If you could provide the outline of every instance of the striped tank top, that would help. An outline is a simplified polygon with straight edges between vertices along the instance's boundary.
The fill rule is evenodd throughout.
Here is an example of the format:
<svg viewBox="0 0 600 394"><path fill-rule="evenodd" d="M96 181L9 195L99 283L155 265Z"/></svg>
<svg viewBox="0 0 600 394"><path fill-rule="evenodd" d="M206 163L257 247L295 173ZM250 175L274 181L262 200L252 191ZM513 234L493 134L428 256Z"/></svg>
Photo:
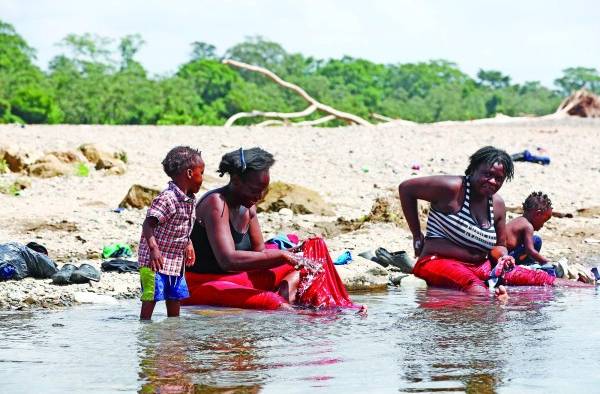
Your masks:
<svg viewBox="0 0 600 394"><path fill-rule="evenodd" d="M487 252L496 245L496 233L494 223L493 201L490 196L488 203L490 228L482 228L477 222L471 213L470 208L470 182L468 177L465 178L466 187L464 201L460 209L457 213L445 214L431 207L428 217L426 229L426 238L441 238L449 240L462 247L471 248L481 251Z"/></svg>

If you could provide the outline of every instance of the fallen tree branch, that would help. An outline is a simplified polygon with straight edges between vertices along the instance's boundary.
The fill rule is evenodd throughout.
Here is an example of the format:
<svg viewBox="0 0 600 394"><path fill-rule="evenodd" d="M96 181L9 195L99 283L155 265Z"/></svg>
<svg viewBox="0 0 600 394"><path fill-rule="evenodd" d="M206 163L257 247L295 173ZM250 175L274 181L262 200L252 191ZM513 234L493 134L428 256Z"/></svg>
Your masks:
<svg viewBox="0 0 600 394"><path fill-rule="evenodd" d="M296 123L292 123L293 126L301 126L299 127L306 126L313 126L328 122L329 121L336 119L336 117L332 115L327 115L327 116L314 120L298 122Z"/></svg>
<svg viewBox="0 0 600 394"><path fill-rule="evenodd" d="M284 121L272 119L269 119L255 125L257 127L279 126L284 126L289 124L289 123Z"/></svg>
<svg viewBox="0 0 600 394"><path fill-rule="evenodd" d="M225 124L225 128L231 126L239 119L244 118L261 116L263 117L276 118L287 119L299 117L304 117L309 115L316 111L317 107L313 105L311 105L304 110L299 112L290 113L268 112L260 111L242 112L235 114L226 120Z"/></svg>
<svg viewBox="0 0 600 394"><path fill-rule="evenodd" d="M224 59L223 63L231 66L248 70L260 73L266 76L279 85L295 92L299 95L312 106L315 106L317 110L319 110L347 122L362 125L371 125L371 123L364 119L358 116L338 110L334 108L319 102L308 94L304 89L296 85L283 80L274 73L269 70L262 67L250 65L245 63L229 59ZM229 122L229 118L225 125L230 125L234 122Z"/></svg>
<svg viewBox="0 0 600 394"><path fill-rule="evenodd" d="M325 123L332 120L336 119L336 117L332 115L328 115L318 119L308 121L294 122L290 122L286 119L287 120L280 120L270 119L254 125L258 127L277 126L281 126L302 127L313 126Z"/></svg>
<svg viewBox="0 0 600 394"><path fill-rule="evenodd" d="M376 113L371 113L372 117L376 119L384 121L386 123L394 122L395 125L401 125L412 126L418 124L412 121L409 121L397 118L392 118Z"/></svg>
<svg viewBox="0 0 600 394"><path fill-rule="evenodd" d="M395 119L376 113L372 113L372 117L376 119L381 120L386 122L390 122L395 120Z"/></svg>

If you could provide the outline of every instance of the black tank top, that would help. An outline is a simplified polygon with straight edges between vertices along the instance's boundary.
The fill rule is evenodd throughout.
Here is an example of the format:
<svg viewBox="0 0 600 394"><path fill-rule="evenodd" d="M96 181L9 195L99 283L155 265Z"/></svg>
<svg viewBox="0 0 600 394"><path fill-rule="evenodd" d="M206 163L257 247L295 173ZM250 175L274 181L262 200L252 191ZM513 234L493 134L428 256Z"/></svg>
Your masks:
<svg viewBox="0 0 600 394"><path fill-rule="evenodd" d="M195 264L187 270L198 273L227 273L219 265L217 261L207 235L206 227L196 221L194 224L192 232L190 237L195 251ZM240 233L234 227L230 221L229 224L236 251L237 250L243 250L248 251L253 250L248 232ZM207 193L202 197L201 201L210 194L222 190L218 189Z"/></svg>

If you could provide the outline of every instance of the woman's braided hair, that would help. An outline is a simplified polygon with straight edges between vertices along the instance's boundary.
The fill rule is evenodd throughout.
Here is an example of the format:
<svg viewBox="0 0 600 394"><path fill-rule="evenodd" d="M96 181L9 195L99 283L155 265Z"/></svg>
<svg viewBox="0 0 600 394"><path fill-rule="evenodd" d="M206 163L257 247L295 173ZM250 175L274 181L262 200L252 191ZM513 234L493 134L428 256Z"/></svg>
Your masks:
<svg viewBox="0 0 600 394"><path fill-rule="evenodd" d="M511 157L504 150L498 149L492 146L486 146L476 151L469 159L469 164L465 172L465 175L472 175L479 166L484 163L491 167L496 163L503 165L507 180L511 180L514 175L514 166Z"/></svg>
<svg viewBox="0 0 600 394"><path fill-rule="evenodd" d="M224 154L219 165L218 172L221 177L226 173L242 177L249 171L260 171L269 169L275 162L272 154L258 147L247 149L240 149Z"/></svg>

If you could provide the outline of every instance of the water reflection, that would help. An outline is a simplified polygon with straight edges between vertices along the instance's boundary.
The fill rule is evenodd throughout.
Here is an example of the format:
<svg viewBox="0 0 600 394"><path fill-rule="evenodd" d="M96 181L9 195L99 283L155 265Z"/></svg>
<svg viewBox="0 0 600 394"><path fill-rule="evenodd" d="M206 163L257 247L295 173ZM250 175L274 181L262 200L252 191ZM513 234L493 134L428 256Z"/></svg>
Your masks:
<svg viewBox="0 0 600 394"><path fill-rule="evenodd" d="M266 368L260 364L260 356L255 344L257 338L253 335L254 331L246 329L243 323L233 327L231 325L221 326L213 319L193 319L189 321L182 319L166 319L162 321L142 325L139 332L140 379L143 383L140 392L145 393L162 392L160 393L233 392L254 393L259 391L262 378L258 372ZM235 379L231 379L231 374L235 374ZM197 326L194 330L191 322Z"/></svg>
<svg viewBox="0 0 600 394"><path fill-rule="evenodd" d="M428 288L417 291L415 301L418 306L411 315L398 321L396 327L400 330L413 330L413 337L409 340L400 342L396 345L403 350L404 357L400 360L402 379L407 384L400 389L405 392L444 391L461 391L483 393L495 393L506 379L506 367L512 344L530 336L527 328L538 324L547 318L541 310L554 300L555 295L553 289L527 288L511 292L511 298L506 302L501 302L491 297L473 297L461 292L443 289ZM514 311L520 312L521 319L509 319L507 315Z"/></svg>
<svg viewBox="0 0 600 394"><path fill-rule="evenodd" d="M385 293L355 295L355 301L369 305L369 317L360 319L354 312L328 313L303 310L292 313L245 311L225 309L185 308L180 319L167 319L159 312L151 324L143 324L138 321L139 303L127 300L117 305L73 308L58 312L0 313L0 381L1 393L26 392L60 393L89 391L100 392L275 392L413 392L458 391L491 393L496 392L564 392L573 390L595 392L599 384L597 356L600 352L600 331L597 326L600 304L598 291L588 289L513 288L508 303L500 303L491 298L477 299L458 292L435 289L398 288Z"/></svg>

